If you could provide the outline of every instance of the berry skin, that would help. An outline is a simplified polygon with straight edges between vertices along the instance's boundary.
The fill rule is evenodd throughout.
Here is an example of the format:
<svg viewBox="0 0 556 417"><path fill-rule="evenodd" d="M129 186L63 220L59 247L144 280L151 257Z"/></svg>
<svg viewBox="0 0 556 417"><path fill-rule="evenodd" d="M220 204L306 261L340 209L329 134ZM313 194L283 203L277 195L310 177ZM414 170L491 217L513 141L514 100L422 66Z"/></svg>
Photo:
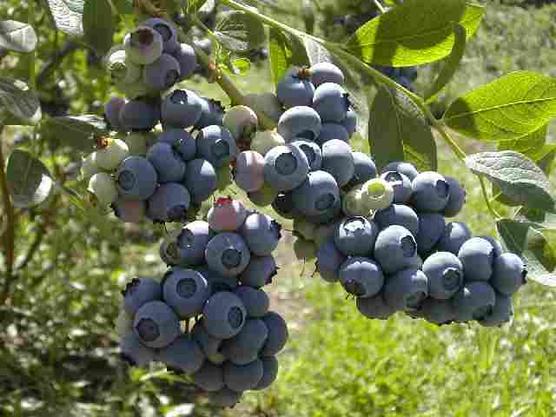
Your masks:
<svg viewBox="0 0 556 417"><path fill-rule="evenodd" d="M376 178L377 174L377 169L375 164L371 157L366 154L362 152L354 152L352 153L354 165L354 173L348 185L352 187L356 185L362 184L371 179Z"/></svg>
<svg viewBox="0 0 556 417"><path fill-rule="evenodd" d="M119 199L113 203L111 207L113 208L114 213L119 219L125 223L132 223L137 224L141 222L145 216L146 212L146 206L145 201L137 200L127 200Z"/></svg>
<svg viewBox="0 0 556 417"><path fill-rule="evenodd" d="M310 71L305 68L298 68L294 67L289 69L277 86L276 90L278 99L286 108L291 108L297 106L310 106L313 100L315 89L313 85L310 81Z"/></svg>
<svg viewBox="0 0 556 417"><path fill-rule="evenodd" d="M380 178L390 183L394 191L394 203L399 204L406 204L409 200L412 194L412 184L408 177L396 171L388 171L381 174Z"/></svg>
<svg viewBox="0 0 556 417"><path fill-rule="evenodd" d="M215 357L218 355L222 356L222 360L226 359L219 353L222 340L211 336L208 334L204 326L203 320L202 318L195 323L191 331L191 337L199 346L206 357Z"/></svg>
<svg viewBox="0 0 556 417"><path fill-rule="evenodd" d="M459 322L464 322L474 320L481 320L489 316L492 312L495 303L496 297L494 289L486 282L469 282L453 297L452 302L455 313L455 320Z"/></svg>
<svg viewBox="0 0 556 417"><path fill-rule="evenodd" d="M268 336L265 344L260 353L261 357L273 356L280 352L284 347L288 338L288 331L286 322L278 313L270 312L262 318L268 330Z"/></svg>
<svg viewBox="0 0 556 417"><path fill-rule="evenodd" d="M212 295L222 291L232 291L238 287L238 282L237 277L233 276L233 277L223 275L211 270L203 265L196 270L203 275L210 285Z"/></svg>
<svg viewBox="0 0 556 417"><path fill-rule="evenodd" d="M208 161L204 159L194 159L186 163L186 168L184 184L189 191L191 196L191 200L194 204L199 205L210 197L216 190L218 186L218 179L216 171L213 165Z"/></svg>
<svg viewBox="0 0 556 417"><path fill-rule="evenodd" d="M197 58L194 49L191 45L185 43L181 43L178 48L174 54L175 59L178 61L180 69L180 81L189 78L193 73L197 67Z"/></svg>
<svg viewBox="0 0 556 417"><path fill-rule="evenodd" d="M234 391L227 388L224 388L218 391L210 392L208 398L210 403L215 406L220 407L227 408L231 408L235 406L240 400L243 393Z"/></svg>
<svg viewBox="0 0 556 417"><path fill-rule="evenodd" d="M204 254L207 244L211 237L211 233L207 222L199 220L196 220L185 225L180 232L176 239L177 245L177 249L179 252L180 264L190 266L198 266L204 264Z"/></svg>
<svg viewBox="0 0 556 417"><path fill-rule="evenodd" d="M93 194L100 205L106 206L111 204L115 202L118 198L118 191L114 179L108 173L100 172L95 174L89 179L88 186L88 191Z"/></svg>
<svg viewBox="0 0 556 417"><path fill-rule="evenodd" d="M163 99L161 106L161 117L164 127L184 128L183 129L191 127L198 122L201 116L203 104L202 103L202 99L195 93L189 90L174 90Z"/></svg>
<svg viewBox="0 0 556 417"><path fill-rule="evenodd" d="M336 182L333 176L327 172L323 171L313 171L308 174L304 182L292 192L292 199L295 211L307 216L317 216L326 213L340 202L340 191Z"/></svg>
<svg viewBox="0 0 556 417"><path fill-rule="evenodd" d="M439 251L450 252L457 255L461 247L465 242L471 238L471 232L466 224L461 222L450 222L445 225L444 231L440 239L437 244L436 249Z"/></svg>
<svg viewBox="0 0 556 417"><path fill-rule="evenodd" d="M322 155L321 148L314 142L308 141L303 139L291 142L291 145L299 148L305 155L309 163L309 167L310 171L315 171L320 169L322 164Z"/></svg>
<svg viewBox="0 0 556 417"><path fill-rule="evenodd" d="M230 362L236 365L246 365L254 361L258 358L258 354L260 350L264 345L268 336L268 329L262 320L258 319L247 319L242 329L237 335L230 339L225 340L222 344L220 351Z"/></svg>
<svg viewBox="0 0 556 417"><path fill-rule="evenodd" d="M411 232L402 226L394 225L386 228L380 232L375 243L374 256L386 274L391 274L404 269L411 267L415 264L417 257L417 244Z"/></svg>
<svg viewBox="0 0 556 417"><path fill-rule="evenodd" d="M505 253L494 259L494 272L491 278L491 285L500 293L507 296L510 296L518 290L521 286L525 284L526 280L527 271L521 258L515 254L511 253Z"/></svg>
<svg viewBox="0 0 556 417"><path fill-rule="evenodd" d="M384 276L379 265L368 258L355 256L349 258L340 266L339 273L340 282L344 288L348 293L358 297L372 297L379 293L384 284Z"/></svg>
<svg viewBox="0 0 556 417"><path fill-rule="evenodd" d="M123 298L123 309L130 315L134 315L138 309L146 303L151 301L160 300L162 296L162 292L160 283L153 279L149 278L136 278L129 282L122 292Z"/></svg>
<svg viewBox="0 0 556 417"><path fill-rule="evenodd" d="M247 216L247 211L242 203L238 200L234 200L230 198L219 198L208 212L207 219L210 226L214 231L221 232L228 231L230 232L238 230L244 222Z"/></svg>
<svg viewBox="0 0 556 417"><path fill-rule="evenodd" d="M159 120L159 112L157 106L153 103L138 99L127 101L120 111L120 120L122 125L126 130L139 131L150 131L155 127Z"/></svg>
<svg viewBox="0 0 556 417"><path fill-rule="evenodd" d="M464 281L463 266L460 260L454 254L447 252L436 252L425 259L422 269L429 281L429 296L439 300L446 300L450 298L459 291L462 286Z"/></svg>
<svg viewBox="0 0 556 417"><path fill-rule="evenodd" d="M207 301L203 309L204 321L204 325L207 332L213 337L221 339L228 339L233 337L239 333L245 324L246 318L246 311L245 307L239 298L234 293L223 291L215 294Z"/></svg>
<svg viewBox="0 0 556 417"><path fill-rule="evenodd" d="M205 259L208 267L216 272L225 276L236 276L245 270L250 260L250 251L245 241L239 234L233 233L220 233L210 240L205 251Z"/></svg>
<svg viewBox="0 0 556 417"><path fill-rule="evenodd" d="M378 225L382 229L392 225L397 225L402 226L409 230L414 236L417 236L419 229L419 219L417 214L411 207L400 204L392 204L392 205L382 210L377 211L374 216L374 220Z"/></svg>
<svg viewBox="0 0 556 417"><path fill-rule="evenodd" d="M134 331L144 345L153 348L162 348L167 346L173 342L179 335L180 331L180 327L178 318L172 309L166 303L159 301L151 301L144 304L136 311L133 325Z"/></svg>
<svg viewBox="0 0 556 417"><path fill-rule="evenodd" d="M199 371L198 371L192 375L192 379L195 384L202 389L210 393L217 392L223 388L224 388L224 384L223 371L222 367L213 364L206 360L205 362Z"/></svg>
<svg viewBox="0 0 556 417"><path fill-rule="evenodd" d="M247 216L239 231L253 255L260 256L264 256L271 255L278 245L281 235L281 226L269 216L261 213L252 213Z"/></svg>
<svg viewBox="0 0 556 417"><path fill-rule="evenodd" d="M256 131L258 124L258 118L255 112L249 107L243 105L239 105L231 108L227 111L223 118L223 125L229 130L236 141L240 141L245 138L248 138L252 133Z"/></svg>
<svg viewBox="0 0 556 417"><path fill-rule="evenodd" d="M256 256L252 256L247 268L240 274L239 278L243 285L255 288L260 288L272 282L272 278L277 274L277 267L273 256L266 256L260 257Z"/></svg>
<svg viewBox="0 0 556 417"><path fill-rule="evenodd" d="M318 114L313 108L305 106L296 106L285 111L281 116L278 122L277 131L285 140L287 142L301 138L313 141L319 136L322 126L320 117Z"/></svg>
<svg viewBox="0 0 556 417"><path fill-rule="evenodd" d="M356 305L359 312L364 316L370 319L375 319L386 320L395 313L395 310L386 303L381 293L380 293L372 297L357 297L356 301Z"/></svg>
<svg viewBox="0 0 556 417"><path fill-rule="evenodd" d="M322 84L328 82L342 85L344 82L344 75L340 68L335 65L331 63L326 62L322 62L314 65L309 68L309 71L311 75L311 81L315 87L317 87Z"/></svg>
<svg viewBox="0 0 556 417"><path fill-rule="evenodd" d="M382 173L390 171L395 171L400 173L406 176L412 181L420 174L415 167L415 166L407 162L399 161L397 162L392 162L388 164L382 169Z"/></svg>
<svg viewBox="0 0 556 417"><path fill-rule="evenodd" d="M445 219L441 214L435 213L419 213L419 232L415 237L417 242L419 254L424 255L430 252L436 246L443 234L445 229Z"/></svg>
<svg viewBox="0 0 556 417"><path fill-rule="evenodd" d="M242 301L245 306L247 313L248 317L257 318L263 317L268 311L270 301L267 295L264 291L260 289L256 289L249 286L239 286L234 292Z"/></svg>
<svg viewBox="0 0 556 417"><path fill-rule="evenodd" d="M330 173L336 180L339 187L341 187L349 183L353 175L355 170L351 147L346 143L337 139L332 139L323 144L322 149L322 170Z"/></svg>
<svg viewBox="0 0 556 417"><path fill-rule="evenodd" d="M350 105L347 92L340 85L328 82L320 85L315 91L313 101L313 107L321 117L322 122L330 122L341 123L345 118Z"/></svg>
<svg viewBox="0 0 556 417"><path fill-rule="evenodd" d="M443 325L448 324L453 322L455 318L455 312L451 300L439 300L432 298L427 298L422 304L420 310L421 316L426 320L432 323L439 325Z"/></svg>
<svg viewBox="0 0 556 417"><path fill-rule="evenodd" d="M428 281L427 276L421 271L411 268L404 269L389 277L384 286L384 298L387 304L396 310L417 309L423 301L428 296Z"/></svg>
<svg viewBox="0 0 556 417"><path fill-rule="evenodd" d="M131 133L122 139L127 145L129 149L129 155L136 156L145 156L149 147L153 145L156 141L156 136L153 132L140 131L136 131Z"/></svg>
<svg viewBox="0 0 556 417"><path fill-rule="evenodd" d="M246 192L254 192L261 189L264 184L264 166L265 162L264 158L259 152L251 151L244 151L239 154L236 160L234 171L234 178L237 185Z"/></svg>
<svg viewBox="0 0 556 417"><path fill-rule="evenodd" d="M486 239L474 237L468 240L462 245L458 253L458 257L461 261L464 267L464 272L466 281L488 281L492 275L495 251L493 245Z"/></svg>
<svg viewBox="0 0 556 417"><path fill-rule="evenodd" d="M252 389L256 390L262 390L270 387L277 377L279 368L278 360L273 356L270 356L261 358L263 366L263 376L255 388Z"/></svg>
<svg viewBox="0 0 556 417"><path fill-rule="evenodd" d="M381 210L387 208L393 203L394 195L394 191L391 184L379 178L375 178L364 183L361 187L361 197L362 203L365 207L367 213L371 210Z"/></svg>
<svg viewBox="0 0 556 417"><path fill-rule="evenodd" d="M347 131L350 137L354 134L357 128L357 114L354 109L351 106L347 111L345 119L341 122L344 127Z"/></svg>
<svg viewBox="0 0 556 417"><path fill-rule="evenodd" d="M153 222L173 222L184 221L187 215L187 211L190 205L191 199L189 192L184 186L178 183L167 183L160 185L152 196L148 198L147 211L147 215Z"/></svg>
<svg viewBox="0 0 556 417"><path fill-rule="evenodd" d="M252 362L245 365L236 365L231 362L224 363L224 380L227 387L233 391L237 392L241 392L255 388L263 376L263 368L261 360L257 359Z"/></svg>
<svg viewBox="0 0 556 417"><path fill-rule="evenodd" d="M123 45L125 50L127 59L131 62L137 65L147 65L153 63L162 55L163 49L163 41L161 35L155 30L147 26L139 26L131 32L126 35L123 41Z"/></svg>
<svg viewBox="0 0 556 417"><path fill-rule="evenodd" d="M125 104L125 100L119 97L112 96L105 104L104 109L104 116L108 124L110 129L116 131L123 131L125 130L120 120L120 114L121 110Z"/></svg>
<svg viewBox="0 0 556 417"><path fill-rule="evenodd" d="M198 272L191 269L186 269L174 267L165 274L162 287L164 301L174 310L180 319L185 319L197 316L202 312L204 304L210 295L210 289L207 280Z"/></svg>
<svg viewBox="0 0 556 417"><path fill-rule="evenodd" d="M199 119L194 126L195 129L201 129L208 126L213 125L222 125L225 111L223 105L218 101L209 98L201 97L202 109L201 115Z"/></svg>
<svg viewBox="0 0 556 417"><path fill-rule="evenodd" d="M495 304L491 312L486 316L479 320L480 324L487 327L491 327L500 326L511 321L514 313L513 310L512 301L511 297L496 292Z"/></svg>
<svg viewBox="0 0 556 417"><path fill-rule="evenodd" d="M147 159L157 171L159 183L180 182L184 177L186 165L180 156L169 143L162 142L158 142L149 149L146 156Z"/></svg>
<svg viewBox="0 0 556 417"><path fill-rule="evenodd" d="M368 256L372 253L379 230L378 226L373 222L361 216L347 218L340 222L337 227L334 236L334 240L338 250L347 256Z"/></svg>
<svg viewBox="0 0 556 417"><path fill-rule="evenodd" d="M224 127L213 125L201 129L196 137L198 156L207 160L218 168L228 164L232 160L235 158L239 151L237 147L234 139L230 131Z"/></svg>
<svg viewBox="0 0 556 417"><path fill-rule="evenodd" d="M244 97L246 105L251 108L257 110L257 112L265 114L268 117L275 122L279 122L278 121L282 113L283 113L282 106L276 95L272 93L268 92L267 93L255 94L248 94Z"/></svg>
<svg viewBox="0 0 556 417"><path fill-rule="evenodd" d="M141 23L141 26L146 26L151 28L157 31L161 35L163 42L163 51L167 53L174 53L178 47L177 34L175 27L169 22L163 19L159 18L151 18Z"/></svg>
<svg viewBox="0 0 556 417"><path fill-rule="evenodd" d="M443 176L433 171L429 171L421 173L413 179L412 184L413 193L412 196L412 203L417 211L428 212L442 212L447 205L450 193L449 184Z"/></svg>
<svg viewBox="0 0 556 417"><path fill-rule="evenodd" d="M279 191L287 191L292 190L303 183L309 171L309 163L304 153L299 148L289 145L275 147L265 155L265 162L264 173L265 181L273 188Z"/></svg>
<svg viewBox="0 0 556 417"><path fill-rule="evenodd" d="M449 195L448 202L443 211L443 215L446 217L454 217L461 212L462 208L465 203L466 195L465 191L459 182L455 179L451 177L445 177L446 181L449 186Z"/></svg>
<svg viewBox="0 0 556 417"><path fill-rule="evenodd" d="M178 61L171 55L164 53L160 57L159 59L143 68L143 81L146 86L154 91L163 91L173 86L180 79L180 70Z"/></svg>
<svg viewBox="0 0 556 417"><path fill-rule="evenodd" d="M348 132L343 125L336 123L323 123L320 132L319 136L316 138L315 142L321 146L328 141L334 139L340 140L345 142L349 142L350 136Z"/></svg>
<svg viewBox="0 0 556 417"><path fill-rule="evenodd" d="M179 154L184 162L191 160L195 157L197 150L197 146L195 140L190 133L183 129L171 128L164 130L158 137L158 143L165 143L171 145Z"/></svg>
<svg viewBox="0 0 556 417"><path fill-rule="evenodd" d="M335 282L339 280L339 270L346 258L337 248L332 238L319 247L317 254L317 268L321 277L328 282Z"/></svg>
<svg viewBox="0 0 556 417"><path fill-rule="evenodd" d="M168 367L172 369L177 369L185 374L190 375L200 370L204 363L205 357L198 344L187 336L181 336L168 346L160 350L157 355L157 360L164 363Z"/></svg>
<svg viewBox="0 0 556 417"><path fill-rule="evenodd" d="M257 152L263 156L265 156L268 151L277 146L285 145L285 141L283 137L278 133L274 131L270 130L264 131L257 131L250 143L250 149Z"/></svg>
<svg viewBox="0 0 556 417"><path fill-rule="evenodd" d="M120 356L129 364L133 366L145 367L146 366L155 359L155 351L144 345L134 332L130 332L124 335L120 341Z"/></svg>

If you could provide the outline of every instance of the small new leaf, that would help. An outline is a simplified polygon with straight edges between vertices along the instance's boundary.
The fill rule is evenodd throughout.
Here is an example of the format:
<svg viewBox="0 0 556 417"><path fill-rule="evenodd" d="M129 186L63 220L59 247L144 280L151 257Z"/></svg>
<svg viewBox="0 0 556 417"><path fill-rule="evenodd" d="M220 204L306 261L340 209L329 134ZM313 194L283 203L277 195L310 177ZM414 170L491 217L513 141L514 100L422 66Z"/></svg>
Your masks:
<svg viewBox="0 0 556 417"><path fill-rule="evenodd" d="M37 42L37 37L33 27L25 23L12 20L7 20L3 21L0 21L0 49L5 49L17 52L29 53L36 49Z"/></svg>
<svg viewBox="0 0 556 417"><path fill-rule="evenodd" d="M24 82L10 78L0 77L0 121L4 124L8 125L13 124L28 124L33 125L38 123L42 116L40 104L37 96L34 91L29 88Z"/></svg>
<svg viewBox="0 0 556 417"><path fill-rule="evenodd" d="M49 195L52 190L54 183L48 170L41 161L33 157L30 153L20 150L14 150L11 154L8 159L6 171L8 185L12 198L15 207L24 208L35 206L42 203Z"/></svg>

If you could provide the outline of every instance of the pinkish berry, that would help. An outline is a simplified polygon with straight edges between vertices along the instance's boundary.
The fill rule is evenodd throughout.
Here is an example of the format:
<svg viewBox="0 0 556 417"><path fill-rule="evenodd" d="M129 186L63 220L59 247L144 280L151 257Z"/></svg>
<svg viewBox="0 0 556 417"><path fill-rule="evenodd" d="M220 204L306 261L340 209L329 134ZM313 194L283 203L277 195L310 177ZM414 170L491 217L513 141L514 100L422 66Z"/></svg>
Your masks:
<svg viewBox="0 0 556 417"><path fill-rule="evenodd" d="M228 197L222 197L217 199L213 206L208 212L207 219L211 229L218 232L231 231L237 230L244 222L247 215L247 211L241 202Z"/></svg>

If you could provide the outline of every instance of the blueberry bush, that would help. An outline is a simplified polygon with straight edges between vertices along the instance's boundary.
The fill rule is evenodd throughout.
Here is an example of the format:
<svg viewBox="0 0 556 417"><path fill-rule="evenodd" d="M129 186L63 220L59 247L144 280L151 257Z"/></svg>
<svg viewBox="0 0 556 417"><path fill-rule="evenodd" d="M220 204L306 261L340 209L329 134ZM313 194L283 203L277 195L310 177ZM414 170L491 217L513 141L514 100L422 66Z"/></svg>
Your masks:
<svg viewBox="0 0 556 417"><path fill-rule="evenodd" d="M479 50L491 10L534 10L547 49L551 48L555 8L542 2L467 2L463 0L375 0L368 2L278 2L263 0L45 0L22 5L12 0L0 6L0 269L0 410L8 415L275 415L415 415L426 409L430 415L551 415L554 410L554 376L546 361L556 350L548 338L556 284L555 197L552 168L556 151L551 134L556 111L555 57L538 52L543 73L518 66L462 93L452 85L462 85L461 72L485 79L480 67L470 69L465 54ZM433 368L434 382L422 381L432 398L419 405L420 388L412 382L403 391L404 378L413 380L413 357L429 363L434 355L454 356L460 352L452 371L443 363ZM414 339L424 343L442 332L459 341L446 346L433 342L425 352L402 346ZM455 386L477 398L480 383L488 384L480 402L460 401L445 391ZM500 363L493 358L507 343L535 345L540 352L502 350ZM528 393L509 394L535 378L542 385ZM501 368L503 361L517 361L511 374ZM473 340L478 342L481 358L473 358ZM363 373L366 368L377 378L373 386ZM325 282L342 284L344 296ZM456 372L454 383L445 383L447 372ZM376 356L370 366L365 351ZM318 274L323 280L305 280Z"/></svg>

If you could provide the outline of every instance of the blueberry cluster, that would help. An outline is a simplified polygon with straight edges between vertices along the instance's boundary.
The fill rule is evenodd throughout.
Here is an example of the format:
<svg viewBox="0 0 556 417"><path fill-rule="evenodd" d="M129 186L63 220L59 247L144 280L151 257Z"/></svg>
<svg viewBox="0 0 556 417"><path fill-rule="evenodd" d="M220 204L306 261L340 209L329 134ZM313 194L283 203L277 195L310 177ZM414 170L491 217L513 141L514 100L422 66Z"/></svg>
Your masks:
<svg viewBox="0 0 556 417"><path fill-rule="evenodd" d="M413 84L417 78L418 74L416 67L406 67L398 68L383 66L376 66L375 68L382 72L382 73L395 81L399 84L412 91L413 91Z"/></svg>
<svg viewBox="0 0 556 417"><path fill-rule="evenodd" d="M122 356L133 365L144 366L153 361L163 362L169 368L188 375L201 390L208 392L210 401L217 406L230 407L236 404L246 390L261 390L270 386L277 377L278 363L276 356L285 346L288 336L287 324L280 315L269 310L269 298L262 288L271 281L277 269L272 253L278 244L280 236L280 226L265 215L257 212L248 212L240 202L227 198L219 198L209 212L207 221L195 221L188 224L161 245L161 256L170 267L160 282L151 278L136 278L129 283L123 292L123 311L120 318L119 331L122 336L120 345ZM195 323L189 330L189 319L194 319Z"/></svg>
<svg viewBox="0 0 556 417"><path fill-rule="evenodd" d="M458 221L446 222L445 217L457 216L465 203L465 191L456 180L431 171L419 173L412 164L396 161L386 166L376 183L386 189L381 198L381 207L344 218L328 231L328 236L317 252L317 266L322 278L330 282L340 282L347 292L356 297L358 310L368 318L386 319L397 311L404 311L412 317L420 317L432 323L443 324L476 320L484 326L498 326L509 321L513 313L511 296L525 283L526 269L522 259L513 253L505 253L497 240L490 237L472 237L468 226Z"/></svg>

